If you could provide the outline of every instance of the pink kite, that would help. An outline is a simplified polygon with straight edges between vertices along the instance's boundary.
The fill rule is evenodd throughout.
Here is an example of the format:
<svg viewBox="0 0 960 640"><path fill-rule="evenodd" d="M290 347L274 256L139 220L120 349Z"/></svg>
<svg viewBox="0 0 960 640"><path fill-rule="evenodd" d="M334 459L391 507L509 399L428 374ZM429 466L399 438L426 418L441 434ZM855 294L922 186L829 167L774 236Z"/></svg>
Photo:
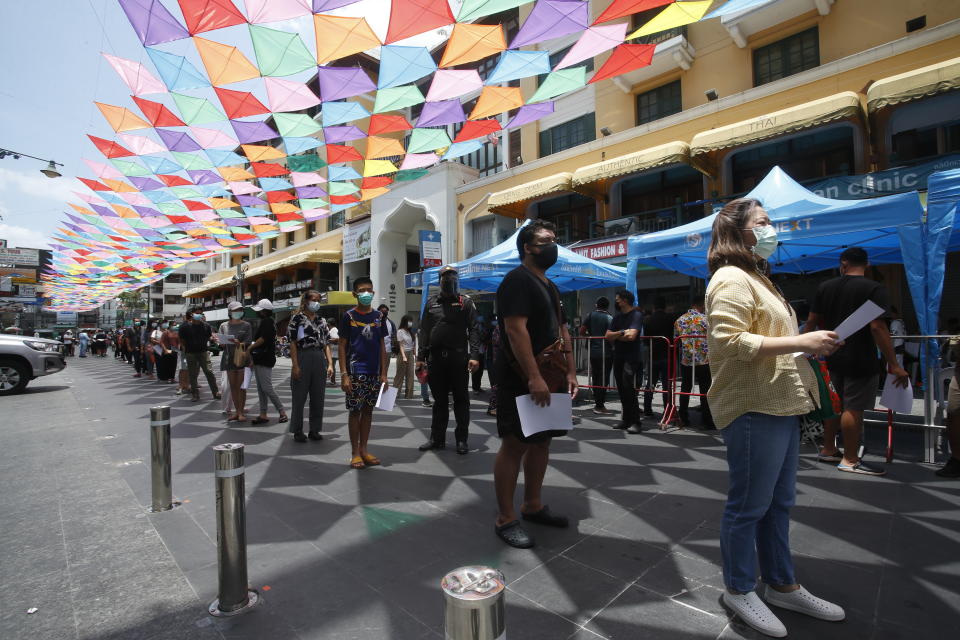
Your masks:
<svg viewBox="0 0 960 640"><path fill-rule="evenodd" d="M436 153L430 153L410 153L406 154L400 167L401 170L415 169L428 167L435 164L440 160Z"/></svg>
<svg viewBox="0 0 960 640"><path fill-rule="evenodd" d="M140 63L122 58L117 57L101 52L104 57L110 64L129 88L132 94L137 95L156 93L167 93L167 88L161 81L154 76Z"/></svg>
<svg viewBox="0 0 960 640"><path fill-rule="evenodd" d="M583 32L578 40L570 49L554 70L563 69L613 48L623 43L628 25L627 23L618 23L616 24L590 27Z"/></svg>
<svg viewBox="0 0 960 640"><path fill-rule="evenodd" d="M119 133L118 136L136 155L147 155L157 153L166 153L167 149L148 137L123 133Z"/></svg>
<svg viewBox="0 0 960 640"><path fill-rule="evenodd" d="M322 177L319 173L313 172L290 172L290 180L293 185L297 187L307 186L315 184L320 184L326 182L326 179Z"/></svg>
<svg viewBox="0 0 960 640"><path fill-rule="evenodd" d="M297 111L311 107L320 103L320 99L303 83L272 77L265 77L264 82L271 111L276 112L284 112Z"/></svg>
<svg viewBox="0 0 960 640"><path fill-rule="evenodd" d="M439 69L435 73L425 102L437 102L458 97L472 91L482 89L484 83L477 70L459 70Z"/></svg>
<svg viewBox="0 0 960 640"><path fill-rule="evenodd" d="M229 147L234 148L238 145L238 141L229 135L218 130L198 127L189 127L190 132L202 147L206 148Z"/></svg>
<svg viewBox="0 0 960 640"><path fill-rule="evenodd" d="M312 14L312 0L244 0L248 20L252 23L263 23L280 21Z"/></svg>

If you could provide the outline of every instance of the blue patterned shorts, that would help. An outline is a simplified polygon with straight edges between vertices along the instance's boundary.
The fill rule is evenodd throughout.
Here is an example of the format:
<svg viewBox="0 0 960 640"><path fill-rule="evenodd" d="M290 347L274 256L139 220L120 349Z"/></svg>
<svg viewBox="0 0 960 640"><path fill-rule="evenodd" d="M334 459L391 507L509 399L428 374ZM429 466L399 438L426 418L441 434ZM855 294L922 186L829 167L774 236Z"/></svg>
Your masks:
<svg viewBox="0 0 960 640"><path fill-rule="evenodd" d="M355 374L350 376L350 380L352 385L352 392L346 395L346 407L349 412L356 412L366 409L371 409L375 406L379 393L381 383L379 375L369 374Z"/></svg>

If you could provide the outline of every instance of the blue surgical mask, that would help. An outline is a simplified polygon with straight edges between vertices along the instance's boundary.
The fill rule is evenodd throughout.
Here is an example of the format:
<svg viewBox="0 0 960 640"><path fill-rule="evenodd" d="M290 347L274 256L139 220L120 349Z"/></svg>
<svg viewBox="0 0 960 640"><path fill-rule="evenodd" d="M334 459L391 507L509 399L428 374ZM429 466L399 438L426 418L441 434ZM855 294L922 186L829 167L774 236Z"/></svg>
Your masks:
<svg viewBox="0 0 960 640"><path fill-rule="evenodd" d="M754 254L763 259L769 258L774 252L778 245L777 233L772 225L759 225L752 228L755 237L757 242L752 248Z"/></svg>
<svg viewBox="0 0 960 640"><path fill-rule="evenodd" d="M309 301L306 308L312 313L316 313L319 309L321 305L318 301Z"/></svg>
<svg viewBox="0 0 960 640"><path fill-rule="evenodd" d="M369 292L358 293L357 297L360 304L364 306L369 306L372 302L374 298L374 293Z"/></svg>
<svg viewBox="0 0 960 640"><path fill-rule="evenodd" d="M205 318L204 314L194 314L193 319L196 320L203 321L206 319Z"/></svg>
<svg viewBox="0 0 960 640"><path fill-rule="evenodd" d="M233 319L241 319L243 316L243 311L234 311L230 313L230 317Z"/></svg>

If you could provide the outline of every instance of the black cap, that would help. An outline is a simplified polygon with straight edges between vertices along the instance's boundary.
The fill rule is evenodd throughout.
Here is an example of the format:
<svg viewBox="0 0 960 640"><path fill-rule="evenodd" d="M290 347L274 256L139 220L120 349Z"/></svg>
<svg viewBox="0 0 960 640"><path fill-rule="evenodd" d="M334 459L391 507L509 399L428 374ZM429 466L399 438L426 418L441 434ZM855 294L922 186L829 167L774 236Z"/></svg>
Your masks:
<svg viewBox="0 0 960 640"><path fill-rule="evenodd" d="M441 268L439 272L439 277L441 277L448 273L452 273L457 274L457 270L454 266L450 265L446 265Z"/></svg>

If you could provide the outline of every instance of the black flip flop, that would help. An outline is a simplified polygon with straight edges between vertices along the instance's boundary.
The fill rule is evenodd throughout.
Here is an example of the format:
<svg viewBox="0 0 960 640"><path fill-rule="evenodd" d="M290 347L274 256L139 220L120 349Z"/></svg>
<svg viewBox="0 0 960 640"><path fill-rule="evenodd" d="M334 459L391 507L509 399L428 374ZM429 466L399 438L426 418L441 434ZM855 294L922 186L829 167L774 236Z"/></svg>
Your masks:
<svg viewBox="0 0 960 640"><path fill-rule="evenodd" d="M268 423L270 419L257 417L257 418L251 420L251 424L255 424L255 425Z"/></svg>
<svg viewBox="0 0 960 640"><path fill-rule="evenodd" d="M288 422L288 416L284 415L278 419L279 424L280 423L284 423Z"/></svg>
<svg viewBox="0 0 960 640"><path fill-rule="evenodd" d="M540 511L532 513L521 513L522 519L538 524L560 528L567 528L570 524L568 518L564 516L552 514L546 505Z"/></svg>
<svg viewBox="0 0 960 640"><path fill-rule="evenodd" d="M498 537L511 547L523 549L532 548L535 543L533 539L523 528L519 520L514 520L499 526L495 526L495 531Z"/></svg>

